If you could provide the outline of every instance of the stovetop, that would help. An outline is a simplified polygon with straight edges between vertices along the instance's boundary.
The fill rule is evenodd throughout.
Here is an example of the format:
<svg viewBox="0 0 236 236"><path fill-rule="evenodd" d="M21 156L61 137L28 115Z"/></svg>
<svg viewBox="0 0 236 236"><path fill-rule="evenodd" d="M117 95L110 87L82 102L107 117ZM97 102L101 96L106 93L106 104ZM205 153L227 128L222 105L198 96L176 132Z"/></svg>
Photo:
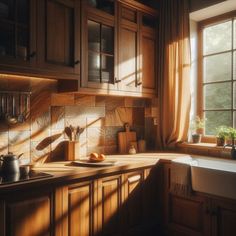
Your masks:
<svg viewBox="0 0 236 236"><path fill-rule="evenodd" d="M39 179L43 178L52 177L53 175L46 173L42 172L34 171L31 170L29 174L27 175L13 174L15 175L0 175L0 185L11 184L15 183L28 181L31 180Z"/></svg>

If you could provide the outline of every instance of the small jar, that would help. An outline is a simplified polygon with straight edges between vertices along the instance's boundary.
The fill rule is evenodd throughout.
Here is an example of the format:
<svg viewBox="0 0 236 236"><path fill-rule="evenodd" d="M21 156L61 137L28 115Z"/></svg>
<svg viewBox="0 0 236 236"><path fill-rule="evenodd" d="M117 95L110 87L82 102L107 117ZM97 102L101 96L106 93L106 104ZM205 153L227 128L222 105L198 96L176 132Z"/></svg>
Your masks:
<svg viewBox="0 0 236 236"><path fill-rule="evenodd" d="M136 150L134 146L132 144L129 149L129 154L136 154Z"/></svg>

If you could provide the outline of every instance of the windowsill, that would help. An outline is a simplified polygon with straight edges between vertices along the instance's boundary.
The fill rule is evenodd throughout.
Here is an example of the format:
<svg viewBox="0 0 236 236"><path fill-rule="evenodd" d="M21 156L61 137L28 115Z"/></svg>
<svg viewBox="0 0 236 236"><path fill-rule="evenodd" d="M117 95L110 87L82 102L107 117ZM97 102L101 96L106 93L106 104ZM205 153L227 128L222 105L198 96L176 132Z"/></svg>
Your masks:
<svg viewBox="0 0 236 236"><path fill-rule="evenodd" d="M191 143L185 142L183 143L178 143L177 145L177 149L182 152L189 154L193 154L200 155L216 157L231 159L231 147L226 147L218 146L217 147L215 143Z"/></svg>

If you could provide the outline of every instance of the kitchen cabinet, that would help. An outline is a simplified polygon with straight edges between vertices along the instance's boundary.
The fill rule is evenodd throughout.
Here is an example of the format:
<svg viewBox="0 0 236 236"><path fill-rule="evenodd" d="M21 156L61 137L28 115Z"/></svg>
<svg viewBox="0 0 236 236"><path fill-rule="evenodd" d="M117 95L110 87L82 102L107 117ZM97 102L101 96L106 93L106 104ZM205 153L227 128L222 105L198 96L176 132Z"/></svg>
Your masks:
<svg viewBox="0 0 236 236"><path fill-rule="evenodd" d="M56 231L55 235L67 236L80 235L93 235L94 225L93 209L95 184L93 181L85 181L85 182L73 184L56 189L56 203L55 207L56 225L55 224Z"/></svg>
<svg viewBox="0 0 236 236"><path fill-rule="evenodd" d="M209 212L209 213L212 217L212 235L215 236L232 236L235 234L236 230L236 223L235 225L236 219L236 202L234 201L218 199L212 199L212 206Z"/></svg>
<svg viewBox="0 0 236 236"><path fill-rule="evenodd" d="M82 58L84 58L84 65L82 69L82 73L83 75L81 83L81 87L84 88L102 89L106 91L109 90L117 90L117 85L115 80L116 76L115 66L116 62L116 58L115 51L117 46L116 39L116 29L115 25L116 20L114 15L117 3L113 1L98 1L96 7L91 6L88 1L83 1L82 8L82 27L83 31L82 42L83 47L82 50Z"/></svg>
<svg viewBox="0 0 236 236"><path fill-rule="evenodd" d="M157 27L156 12L151 10L148 15L149 8L145 8L143 11L135 7L135 1L131 4L124 1L106 1L102 4L92 5L83 0L82 11L82 46L82 57L85 63L82 67L82 78L80 92L94 92L102 94L124 95L135 96L147 96L152 97L156 95L156 76L157 36ZM109 2L113 7L102 7L105 2ZM105 12L104 9L111 9Z"/></svg>
<svg viewBox="0 0 236 236"><path fill-rule="evenodd" d="M236 220L236 201L231 199L221 198L216 196L210 195L204 195L204 193L198 193L194 192L191 196L181 196L175 195L170 192L170 165L165 163L164 168L164 196L163 194L165 208L163 214L165 221L165 227L167 235L176 236L180 235L193 236L201 236L199 235L208 236L232 236L235 234L236 226L235 224Z"/></svg>
<svg viewBox="0 0 236 236"><path fill-rule="evenodd" d="M36 0L11 0L7 1L5 0L1 0L0 3L1 8L0 15L0 29L1 33L0 42L0 64L4 66L9 65L12 69L12 66L17 67L21 66L24 67L34 67L36 60L35 55L36 57Z"/></svg>
<svg viewBox="0 0 236 236"><path fill-rule="evenodd" d="M98 182L97 189L97 202L95 206L95 212L97 209L97 232L103 235L113 235L120 231L120 212L123 199L122 175L115 175L113 176L106 177L104 178L98 179L97 184Z"/></svg>
<svg viewBox="0 0 236 236"><path fill-rule="evenodd" d="M53 196L51 192L44 193L40 192L35 192L33 195L29 193L17 193L17 197L13 194L0 202L1 214L0 218L1 234L3 236L7 236L9 235L14 236L18 236L47 235L52 235L53 229L53 214L52 210L53 204Z"/></svg>
<svg viewBox="0 0 236 236"><path fill-rule="evenodd" d="M156 94L157 84L157 65L157 51L157 18L154 17L149 15L143 14L142 13L141 20L141 31L140 35L141 39L140 40L141 44L140 49L140 79L142 86L142 92L145 93L149 93Z"/></svg>
<svg viewBox="0 0 236 236"><path fill-rule="evenodd" d="M38 33L37 46L37 53L38 65L41 69L49 72L52 71L56 73L60 72L66 74L79 74L80 70L80 1L76 0L45 0L41 1L38 1L38 10L37 29Z"/></svg>

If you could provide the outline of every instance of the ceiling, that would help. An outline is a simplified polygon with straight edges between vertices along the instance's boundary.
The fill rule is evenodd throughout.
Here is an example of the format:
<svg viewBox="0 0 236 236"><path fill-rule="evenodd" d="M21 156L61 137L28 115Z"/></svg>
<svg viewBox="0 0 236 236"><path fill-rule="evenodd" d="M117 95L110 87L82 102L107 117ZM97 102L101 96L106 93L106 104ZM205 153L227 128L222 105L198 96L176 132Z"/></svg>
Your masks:
<svg viewBox="0 0 236 236"><path fill-rule="evenodd" d="M236 10L236 0L228 0L211 6L194 12L190 13L190 19L196 21L201 21L206 19L209 18L226 13L231 11Z"/></svg>

